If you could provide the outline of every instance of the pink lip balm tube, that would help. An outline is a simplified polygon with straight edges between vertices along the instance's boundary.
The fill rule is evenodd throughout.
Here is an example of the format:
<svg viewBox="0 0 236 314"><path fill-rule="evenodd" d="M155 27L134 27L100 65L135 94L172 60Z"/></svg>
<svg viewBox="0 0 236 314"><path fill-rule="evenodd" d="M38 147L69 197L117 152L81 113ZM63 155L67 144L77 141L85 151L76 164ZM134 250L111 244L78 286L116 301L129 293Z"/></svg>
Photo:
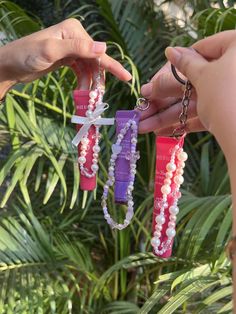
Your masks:
<svg viewBox="0 0 236 314"><path fill-rule="evenodd" d="M90 91L88 90L74 90L73 94L75 106L75 114L79 116L85 116L89 102L89 95ZM93 156L93 147L95 143L95 127L93 124L89 129L88 133L88 137L89 141L86 157L86 163L85 161L84 167L88 169L89 173L92 173L91 168ZM96 187L96 175L91 178L86 177L86 176L81 173L80 174L80 186L81 190L87 191L91 191L95 189ZM78 146L78 156L80 156L81 144L81 142ZM82 126L83 125L76 125L77 132L78 131L79 131Z"/></svg>
<svg viewBox="0 0 236 314"><path fill-rule="evenodd" d="M162 198L161 188L164 183L167 163L170 161L172 149L173 149L175 145L179 144L180 147L182 147L184 142L182 138L179 140L175 138L165 137L160 137L156 136L156 169L155 178L154 201L153 221L152 226L152 232L154 235L155 229L155 220L156 216L160 214L159 205L158 205ZM167 198L168 206L165 211L164 215L166 220L163 226L161 233L160 241L163 242L167 241L168 238L166 234L166 229L168 228L169 214L169 207L173 204L174 200L170 192ZM158 256L162 258L167 258L171 256L172 252L173 240L170 246L162 255L157 255L154 249L153 253ZM173 183L170 188L173 189Z"/></svg>

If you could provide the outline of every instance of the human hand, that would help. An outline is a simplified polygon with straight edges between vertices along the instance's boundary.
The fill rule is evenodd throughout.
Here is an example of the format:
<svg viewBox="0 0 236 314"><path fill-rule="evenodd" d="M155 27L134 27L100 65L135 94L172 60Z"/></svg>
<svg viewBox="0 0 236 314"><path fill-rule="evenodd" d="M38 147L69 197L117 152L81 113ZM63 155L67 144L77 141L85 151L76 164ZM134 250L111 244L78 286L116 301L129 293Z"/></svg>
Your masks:
<svg viewBox="0 0 236 314"><path fill-rule="evenodd" d="M91 64L96 64L95 60L100 57L101 61L101 66L106 70L110 72L118 78L125 81L131 79L130 73L124 69L120 63L105 54L106 46L105 42L98 42L94 41L85 30L79 21L75 19L69 19L60 23L12 42L0 48L0 100L8 89L18 82L27 82L32 81L63 65L67 65L71 66L79 59L90 59Z"/></svg>
<svg viewBox="0 0 236 314"><path fill-rule="evenodd" d="M179 116L182 108L181 104L184 88L184 86L177 82L172 73L171 70L170 62L167 62L154 76L150 81L150 83L143 85L140 92L149 100L150 106L149 108L141 113L141 120L139 130L140 133L144 133L152 131L160 135L169 135L173 133L173 130L179 126ZM195 93L193 90L188 110L188 116L186 128L188 132L193 132L205 130L205 129L198 117L196 107L197 98ZM181 75L182 76L186 81L186 78Z"/></svg>
<svg viewBox="0 0 236 314"><path fill-rule="evenodd" d="M195 88L195 95L193 95L193 101L190 105L190 117L195 117L195 122L197 126L190 125L190 118L188 127L190 130L196 130L198 126L200 130L206 129L213 133L222 144L225 144L225 137L234 132L235 119L236 113L235 100L236 92L235 88L236 70L235 54L236 50L236 36L235 31L227 31L209 37L198 42L192 46L199 54L193 50L185 48L167 48L166 53L168 60L175 65L177 69L189 79ZM149 96L146 95L147 85L142 88L145 97L158 102L159 106L161 101L164 109L179 98L183 91L180 85L173 76L168 67L168 71L157 75L159 77L155 83L151 85L151 92ZM151 116L157 109L152 105L150 109L151 114L140 123L140 132L151 131L149 127ZM155 126L155 117L152 117L152 130L156 129ZM167 118L174 123L174 112ZM167 94L174 98L167 101ZM175 113L177 123L178 109ZM167 125L163 121L162 125ZM181 110L179 105L179 112ZM161 90L160 96L159 89Z"/></svg>

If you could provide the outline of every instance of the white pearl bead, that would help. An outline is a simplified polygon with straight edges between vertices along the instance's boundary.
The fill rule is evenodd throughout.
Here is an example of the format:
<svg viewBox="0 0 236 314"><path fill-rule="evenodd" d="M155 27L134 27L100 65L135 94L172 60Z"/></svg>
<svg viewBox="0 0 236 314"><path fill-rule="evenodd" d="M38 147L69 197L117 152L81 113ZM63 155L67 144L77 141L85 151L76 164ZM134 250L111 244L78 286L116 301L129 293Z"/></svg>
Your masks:
<svg viewBox="0 0 236 314"><path fill-rule="evenodd" d="M170 215L169 217L170 221L171 221L175 222L176 220L176 215Z"/></svg>
<svg viewBox="0 0 236 314"><path fill-rule="evenodd" d="M84 151L86 151L88 149L88 145L86 144L82 144L81 146L81 150Z"/></svg>
<svg viewBox="0 0 236 314"><path fill-rule="evenodd" d="M179 175L178 175L174 177L174 182L179 185L181 185L184 181L184 180L183 176Z"/></svg>
<svg viewBox="0 0 236 314"><path fill-rule="evenodd" d="M86 162L86 158L84 156L80 156L78 159L78 161L80 164L84 164Z"/></svg>
<svg viewBox="0 0 236 314"><path fill-rule="evenodd" d="M95 103L94 99L90 99L89 102L89 106L90 104L93 108L94 103Z"/></svg>
<svg viewBox="0 0 236 314"><path fill-rule="evenodd" d="M179 167L184 168L185 166L185 162L181 161L179 163Z"/></svg>
<svg viewBox="0 0 236 314"><path fill-rule="evenodd" d="M173 175L171 172L167 172L165 176L166 176L166 178L170 179L174 176Z"/></svg>
<svg viewBox="0 0 236 314"><path fill-rule="evenodd" d="M99 145L94 145L93 150L96 154L97 153L100 152L100 148Z"/></svg>
<svg viewBox="0 0 236 314"><path fill-rule="evenodd" d="M161 232L159 231L155 231L153 235L155 235L153 236L159 238L161 236Z"/></svg>
<svg viewBox="0 0 236 314"><path fill-rule="evenodd" d="M177 157L179 161L185 161L189 158L188 157L187 153L183 151L183 152L178 153Z"/></svg>
<svg viewBox="0 0 236 314"><path fill-rule="evenodd" d="M93 157L97 159L98 157L98 153L93 153Z"/></svg>
<svg viewBox="0 0 236 314"><path fill-rule="evenodd" d="M179 208L176 206L173 205L169 207L169 212L173 215L177 215L179 212Z"/></svg>
<svg viewBox="0 0 236 314"><path fill-rule="evenodd" d="M158 237L153 237L151 240L151 245L155 247L158 247L160 244L160 239L156 238Z"/></svg>
<svg viewBox="0 0 236 314"><path fill-rule="evenodd" d="M171 189L169 185L163 185L161 188L161 190L162 194L166 194L167 196L171 191Z"/></svg>
<svg viewBox="0 0 236 314"><path fill-rule="evenodd" d="M86 151L81 151L80 154L82 156L86 156L87 155Z"/></svg>
<svg viewBox="0 0 236 314"><path fill-rule="evenodd" d="M175 223L171 221L168 223L168 227L171 228L175 228Z"/></svg>
<svg viewBox="0 0 236 314"><path fill-rule="evenodd" d="M86 112L86 116L89 117L91 117L93 113L91 110L87 110Z"/></svg>
<svg viewBox="0 0 236 314"><path fill-rule="evenodd" d="M166 166L166 170L170 172L174 172L176 169L176 165L173 163L168 163Z"/></svg>
<svg viewBox="0 0 236 314"><path fill-rule="evenodd" d="M176 233L175 229L171 228L167 228L166 233L166 234L169 238L173 238L174 237Z"/></svg>
<svg viewBox="0 0 236 314"><path fill-rule="evenodd" d="M92 164L91 169L93 172L97 172L99 167L98 166L97 164Z"/></svg>
<svg viewBox="0 0 236 314"><path fill-rule="evenodd" d="M90 98L95 99L97 96L97 92L95 91L90 91L89 96Z"/></svg>
<svg viewBox="0 0 236 314"><path fill-rule="evenodd" d="M93 105L88 105L88 110L92 111L93 109Z"/></svg>
<svg viewBox="0 0 236 314"><path fill-rule="evenodd" d="M184 172L183 169L179 168L178 170L177 168L176 174L181 175L183 175Z"/></svg>
<svg viewBox="0 0 236 314"><path fill-rule="evenodd" d="M164 224L165 220L165 217L162 215L157 215L155 219L155 220L157 224L162 224L160 225Z"/></svg>
<svg viewBox="0 0 236 314"><path fill-rule="evenodd" d="M81 141L82 144L88 144L89 143L89 139L87 138L82 138Z"/></svg>
<svg viewBox="0 0 236 314"><path fill-rule="evenodd" d="M95 164L99 163L98 162L98 160L96 159L92 159L92 163Z"/></svg>
<svg viewBox="0 0 236 314"><path fill-rule="evenodd" d="M156 232L157 231L161 231L162 229L162 225L160 225L156 224L155 227Z"/></svg>
<svg viewBox="0 0 236 314"><path fill-rule="evenodd" d="M170 185L171 184L171 180L168 178L164 180L164 184Z"/></svg>

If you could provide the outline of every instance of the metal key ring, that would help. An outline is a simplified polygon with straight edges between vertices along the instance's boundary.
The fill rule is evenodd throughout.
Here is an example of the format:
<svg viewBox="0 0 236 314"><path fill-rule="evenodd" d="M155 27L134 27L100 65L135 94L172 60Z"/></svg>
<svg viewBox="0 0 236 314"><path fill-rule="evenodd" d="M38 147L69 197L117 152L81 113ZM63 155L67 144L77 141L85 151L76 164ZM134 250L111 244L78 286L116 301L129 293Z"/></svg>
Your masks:
<svg viewBox="0 0 236 314"><path fill-rule="evenodd" d="M138 98L136 102L135 110L136 109L137 109L141 111L143 111L147 110L150 106L150 104L148 100L144 98Z"/></svg>
<svg viewBox="0 0 236 314"><path fill-rule="evenodd" d="M188 81L183 80L178 74L176 70L176 69L172 63L171 66L171 70L173 74L177 81L184 85L186 85L186 82Z"/></svg>

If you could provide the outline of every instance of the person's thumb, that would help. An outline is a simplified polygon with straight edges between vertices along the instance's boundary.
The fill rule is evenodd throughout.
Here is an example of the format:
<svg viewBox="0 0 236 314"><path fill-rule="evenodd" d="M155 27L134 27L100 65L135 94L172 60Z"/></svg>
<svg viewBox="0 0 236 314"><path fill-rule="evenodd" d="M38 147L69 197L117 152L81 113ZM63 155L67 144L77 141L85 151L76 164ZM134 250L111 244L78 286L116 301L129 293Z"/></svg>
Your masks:
<svg viewBox="0 0 236 314"><path fill-rule="evenodd" d="M169 61L194 85L196 84L201 75L201 73L203 69L208 62L206 59L205 59L193 49L189 48L177 47L168 47L165 51L166 56Z"/></svg>

